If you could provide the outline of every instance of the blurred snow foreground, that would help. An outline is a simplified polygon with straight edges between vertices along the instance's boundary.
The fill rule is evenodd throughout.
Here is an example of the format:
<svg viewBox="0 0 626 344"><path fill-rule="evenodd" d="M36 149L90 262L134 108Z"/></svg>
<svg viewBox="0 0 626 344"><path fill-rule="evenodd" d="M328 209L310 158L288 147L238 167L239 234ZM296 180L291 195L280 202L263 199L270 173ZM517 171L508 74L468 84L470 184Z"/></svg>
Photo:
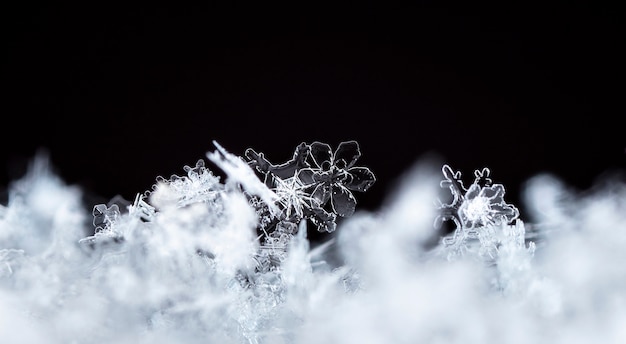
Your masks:
<svg viewBox="0 0 626 344"><path fill-rule="evenodd" d="M26 176L10 185L8 204L0 207L0 343L525 343L626 343L626 209L626 187L616 183L586 195L574 194L556 178L546 175L530 179L525 192L534 225L522 223L518 208L505 202L505 187L491 181L489 169L475 171L473 180L465 181L459 171L421 161L401 179L383 207L375 212L357 211L356 192L365 192L377 181L370 169L356 165L361 153L355 141L345 141L334 150L322 142L298 145L290 161L276 165L250 148L243 157L234 156L214 141L217 150L207 153L207 158L226 173L224 181L207 168L203 160L184 168L186 176L158 177L153 187L122 207L120 202L94 205L92 214L85 214L81 190L67 185L50 171L46 158L36 158ZM313 246L306 236L311 229L329 234L329 240Z"/></svg>

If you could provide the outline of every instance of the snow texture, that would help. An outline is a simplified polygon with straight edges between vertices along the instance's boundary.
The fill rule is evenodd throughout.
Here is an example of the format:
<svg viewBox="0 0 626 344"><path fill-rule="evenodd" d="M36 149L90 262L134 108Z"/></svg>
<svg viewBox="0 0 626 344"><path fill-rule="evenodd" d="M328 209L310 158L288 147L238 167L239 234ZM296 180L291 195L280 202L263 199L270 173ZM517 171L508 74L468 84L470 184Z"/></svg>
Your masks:
<svg viewBox="0 0 626 344"><path fill-rule="evenodd" d="M217 149L206 157L226 173L223 181L200 160L193 166L184 166L185 176L158 177L152 189L138 194L133 201L93 205L92 214L84 211L91 206L82 204L82 192L52 173L46 157L36 156L26 176L10 184L8 203L0 206L0 342L5 343L293 343L481 343L626 343L626 262L626 186L614 181L583 195L574 193L555 176L538 175L527 182L524 197L531 214L520 214L517 207L506 202L505 186L492 182L489 169L476 170L470 183L449 165L435 166L431 161L419 161L403 176L378 212L359 211L356 193L367 191L376 181L373 171L356 165L361 153L355 141L345 141L334 150L322 142L298 145L290 162L275 164L251 148L240 158L214 142ZM327 242L313 246L306 236L310 229L333 235ZM443 224L452 224L452 231L442 231Z"/></svg>

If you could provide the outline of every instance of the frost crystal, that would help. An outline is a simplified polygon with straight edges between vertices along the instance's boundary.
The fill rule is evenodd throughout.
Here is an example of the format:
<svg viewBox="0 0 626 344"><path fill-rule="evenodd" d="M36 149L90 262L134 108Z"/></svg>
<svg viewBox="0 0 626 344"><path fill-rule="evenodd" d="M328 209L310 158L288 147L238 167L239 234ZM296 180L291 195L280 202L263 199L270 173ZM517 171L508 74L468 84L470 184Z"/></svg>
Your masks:
<svg viewBox="0 0 626 344"><path fill-rule="evenodd" d="M183 168L187 175L182 177L174 175L167 179L161 177L157 178L157 184L152 192L157 192L156 188L166 185L168 189L167 196L174 198L170 201L176 202L177 206L185 206L192 203L203 202L207 203L216 201L223 187L220 183L219 177L215 176L210 170L206 168L204 160L199 159L194 167L186 166ZM147 193L148 198L151 193Z"/></svg>
<svg viewBox="0 0 626 344"><path fill-rule="evenodd" d="M538 223L524 224L516 207L504 201L505 188L492 182L489 169L475 170L473 181L466 188L459 172L447 165L433 169L415 168L399 189L397 197L378 213L357 212L356 192L365 192L377 181L369 169L356 164L361 155L357 142L347 140L334 149L322 142L298 144L289 162L273 164L261 153L249 148L241 158L219 145L205 156L226 174L223 180L212 173L202 159L184 169L183 176L158 177L152 188L127 201L118 196L85 212L78 189L66 186L46 169L45 160L38 159L27 176L10 186L8 204L0 206L0 338L6 343L222 343L227 344L392 343L496 343L511 342L565 344L573 341L623 343L626 336L626 274L619 262L626 259L626 187L618 183L598 194L578 199L552 178L539 178L529 183L528 197ZM335 236L314 246L307 240L308 228ZM431 205L440 189L451 191L449 201ZM444 223L454 226L452 232L441 232Z"/></svg>
<svg viewBox="0 0 626 344"><path fill-rule="evenodd" d="M505 190L503 184L493 184L489 169L476 170L474 174L475 178L473 182L468 188L464 186L460 171L455 172L449 165L443 165L442 170L445 179L440 182L441 188L447 188L451 191L452 199L450 203L442 203L440 200L439 213L435 220L435 227L439 228L444 221L452 221L455 227L452 233L442 238L445 247L449 248L449 256L462 254L478 241L480 254L492 257L494 252L500 244L499 231L503 231L506 227L518 220L519 212L515 206L506 203L504 199ZM525 235L524 231L517 231L522 239Z"/></svg>
<svg viewBox="0 0 626 344"><path fill-rule="evenodd" d="M354 141L347 141L339 144L336 150L332 151L330 145L319 142L314 142L309 145L302 143L297 147L291 160L282 164L276 165L269 162L262 153L258 153L252 149L247 149L246 154L250 165L255 167L262 176L267 186L287 198L280 197L279 206L285 216L292 217L292 211L296 213L295 222L302 219L309 219L316 225L319 231L333 232L336 227L336 216L349 217L355 212L356 200L351 191L365 192L375 183L376 179L374 175L368 168L354 166L361 155L358 143Z"/></svg>
<svg viewBox="0 0 626 344"><path fill-rule="evenodd" d="M308 220L321 231L332 232L336 227L336 216L349 217L355 212L356 200L351 191L365 192L376 181L373 173L367 168L353 166L361 154L355 141L342 142L334 153L330 154L330 146L319 142L299 144L291 160L277 166L266 160L263 154L250 149L246 151L247 161L228 152L214 141L217 151L207 154L208 158L226 173L227 178L224 183L207 168L203 160L197 160L195 167L184 166L185 176L157 177L157 182L150 191L138 195L123 214L117 204L97 204L93 210L95 234L80 240L94 250L112 250L104 245L113 239L118 257L125 251L142 247L143 259L153 259L165 253L187 261L193 254L206 264L206 273L216 272L216 278L224 279L224 291L239 294L249 290L251 298L241 296L237 307L239 316L230 319L236 322L242 336L251 342L259 342L260 334L271 330L273 318L285 302L289 283L284 279L285 265L293 266L293 255L300 254L306 260L308 246L294 243L305 240ZM156 244L163 246L154 253L145 250ZM252 231L256 231L257 238L254 242Z"/></svg>

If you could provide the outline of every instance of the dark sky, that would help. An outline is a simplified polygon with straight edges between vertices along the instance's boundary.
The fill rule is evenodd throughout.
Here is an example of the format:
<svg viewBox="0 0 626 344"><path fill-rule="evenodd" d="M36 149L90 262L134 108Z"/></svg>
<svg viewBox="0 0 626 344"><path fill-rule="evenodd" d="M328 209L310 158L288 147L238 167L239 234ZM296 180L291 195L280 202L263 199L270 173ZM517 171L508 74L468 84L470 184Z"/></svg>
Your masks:
<svg viewBox="0 0 626 344"><path fill-rule="evenodd" d="M67 183L79 185L96 198L107 200L118 194L128 199L150 188L157 176L184 175L183 166L193 164L214 149L213 139L238 156L249 147L262 152L275 164L288 160L299 142L323 141L335 147L340 141L358 140L363 155L359 163L374 171L379 181L365 194L358 194L359 207L377 209L396 179L420 158L433 152L471 179L474 169L490 167L494 181L506 185L510 203L517 203L524 180L540 172L553 172L574 187L588 188L603 171L625 167L623 46L624 13L604 2L545 1L503 5L420 1L410 5L382 5L377 2L332 3L306 1L289 4L222 6L128 5L10 5L3 9L2 98L3 127L0 175L3 187L23 173L22 169L39 149L45 149L58 173Z"/></svg>

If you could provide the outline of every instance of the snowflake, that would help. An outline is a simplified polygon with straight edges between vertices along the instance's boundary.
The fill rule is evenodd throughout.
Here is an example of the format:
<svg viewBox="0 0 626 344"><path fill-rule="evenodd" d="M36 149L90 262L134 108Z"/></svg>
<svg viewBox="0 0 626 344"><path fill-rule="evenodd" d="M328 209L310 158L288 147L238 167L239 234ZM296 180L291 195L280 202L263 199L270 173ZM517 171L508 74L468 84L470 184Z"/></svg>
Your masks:
<svg viewBox="0 0 626 344"><path fill-rule="evenodd" d="M94 206L92 212L93 218L92 222L95 228L94 234L90 236L80 239L79 243L86 245L88 247L94 248L97 243L103 243L113 242L118 243L124 240L124 236L118 223L122 215L118 205L114 203L109 206L105 204L98 204Z"/></svg>
<svg viewBox="0 0 626 344"><path fill-rule="evenodd" d="M283 217L288 220L292 219L296 222L305 217L305 210L310 208L311 204L315 204L316 200L309 195L305 190L305 187L299 179L294 177L283 180L283 179L276 177L275 182L276 186L273 190L279 197L278 202L283 210Z"/></svg>
<svg viewBox="0 0 626 344"><path fill-rule="evenodd" d="M271 187L273 186L273 177L277 177L283 179L294 177L299 170L310 166L308 162L306 161L310 152L310 146L303 142L296 147L292 159L282 164L273 164L266 159L263 153L258 153L249 147L245 152L245 155L249 160L248 164L264 175L266 184Z"/></svg>
<svg viewBox="0 0 626 344"><path fill-rule="evenodd" d="M186 165L183 168L187 175L185 176L172 175L168 180L160 176L157 179L157 184L153 186L154 191L145 193L148 196L157 192L159 187L166 186L170 192L167 196L173 197L178 206L183 207L190 204L200 202L204 202L208 203L215 202L223 189L222 185L219 177L214 175L205 165L204 159L199 159L194 167ZM164 195L160 195L162 198Z"/></svg>
<svg viewBox="0 0 626 344"><path fill-rule="evenodd" d="M454 172L448 165L444 165L442 169L445 179L440 182L440 186L449 188L452 194L453 198L451 202L447 204L441 203L439 208L440 213L435 222L436 227L439 227L443 221L452 220L456 225L458 229L472 229L478 227L490 225L509 224L513 222L519 215L519 211L515 206L508 204L504 201L505 190L503 184L492 184L492 180L489 177L490 173L489 169L477 170L474 172L476 178L469 188L465 188L461 179L461 171Z"/></svg>
<svg viewBox="0 0 626 344"><path fill-rule="evenodd" d="M449 235L442 238L444 245L454 247L458 251L462 251L466 241L482 238L481 243L486 242L485 237L493 227L512 224L519 216L519 211L515 206L506 203L504 199L505 190L503 184L493 184L489 177L490 171L486 168L474 171L475 179L468 189L464 187L460 172L452 170L449 165L444 165L442 169L445 179L440 182L441 187L450 189L453 197L449 204L440 202L439 213L435 220L435 227L439 228L446 221L452 221L457 228Z"/></svg>
<svg viewBox="0 0 626 344"><path fill-rule="evenodd" d="M104 204L98 204L93 207L92 214L94 218L92 222L95 227L96 233L105 232L114 232L114 226L121 214L119 208L118 204L113 204L109 207Z"/></svg>
<svg viewBox="0 0 626 344"><path fill-rule="evenodd" d="M500 184L482 187L477 184L472 184L465 195L465 200L459 208L458 212L464 228L473 228L491 225L510 224L519 214L517 208L504 202L504 187Z"/></svg>
<svg viewBox="0 0 626 344"><path fill-rule="evenodd" d="M316 141L309 145L303 142L296 147L292 159L282 164L273 164L266 159L263 153L259 153L249 148L245 153L249 166L253 167L263 175L263 181L278 197L277 203L282 210L283 219L298 221L302 219L310 219L320 232L331 232L336 229L336 216L349 217L355 212L356 200L351 191L366 192L372 185L376 179L373 173L367 168L354 166L361 155L357 141L347 141L340 143L336 151L332 152L331 147L327 144ZM324 209L329 202L331 210Z"/></svg>
<svg viewBox="0 0 626 344"><path fill-rule="evenodd" d="M355 167L354 165L361 155L358 143L354 141L341 142L333 154L330 145L319 142L314 142L310 145L311 155L314 167L304 168L299 172L298 177L303 183L312 189L312 197L318 200L319 204L323 206L330 201L333 212L342 217L350 216L355 212L356 200L351 191L365 192L373 185L376 179L373 173L367 167Z"/></svg>

